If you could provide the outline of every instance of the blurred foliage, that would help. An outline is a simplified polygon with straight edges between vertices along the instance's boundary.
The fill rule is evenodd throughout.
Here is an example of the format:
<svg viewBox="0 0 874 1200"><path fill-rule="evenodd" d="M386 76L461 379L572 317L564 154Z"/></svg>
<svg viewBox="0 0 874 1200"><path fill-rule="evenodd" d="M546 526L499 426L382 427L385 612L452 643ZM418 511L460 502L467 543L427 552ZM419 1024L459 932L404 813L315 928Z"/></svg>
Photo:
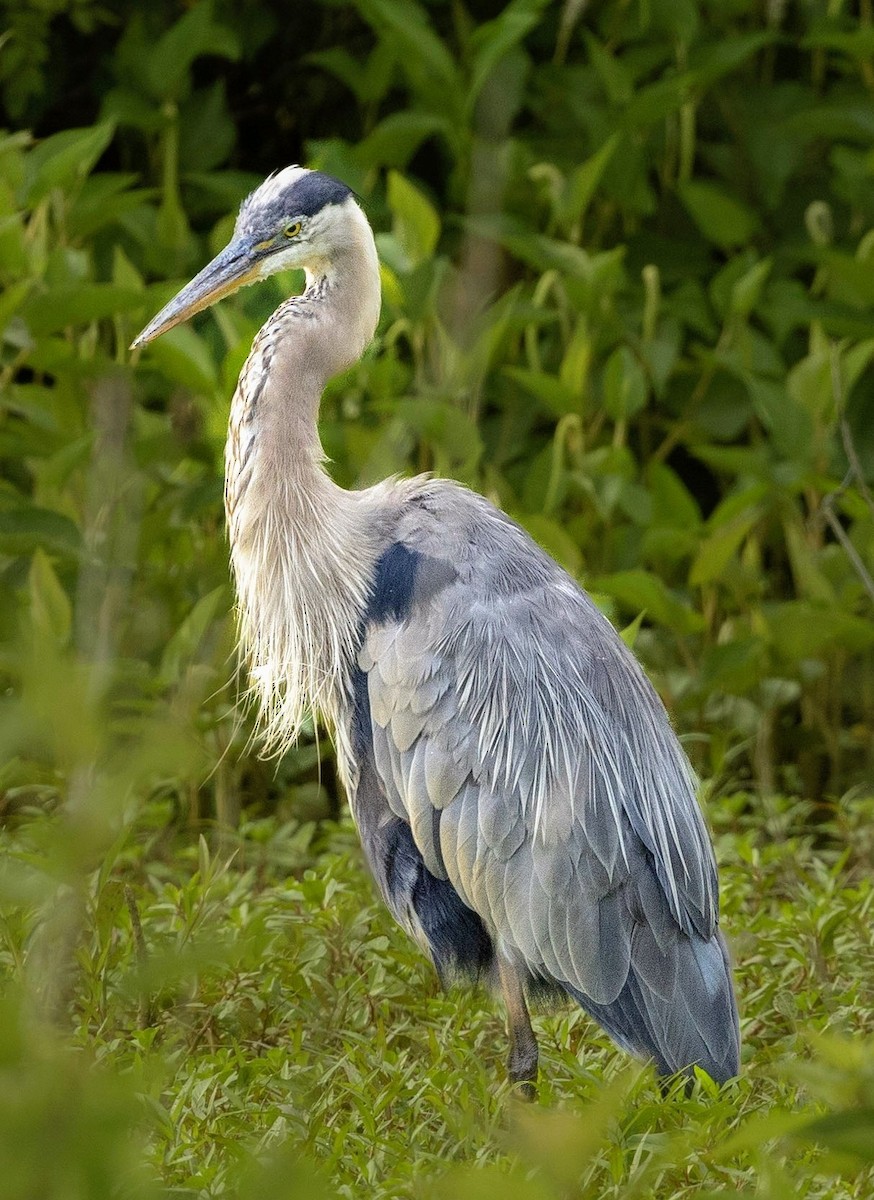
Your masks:
<svg viewBox="0 0 874 1200"><path fill-rule="evenodd" d="M6 843L0 885L0 935L10 986L0 1040L1 1156L10 1196L318 1194L307 1161L320 1160L330 1194L431 1194L422 1178L463 1163L433 1194L520 1197L668 1195L867 1196L874 1129L871 1046L871 781L874 776L874 116L874 18L868 0L657 0L478 3L365 0L300 4L4 0L0 88L8 119L0 141L0 783ZM233 668L233 628L221 508L222 453L229 396L256 329L297 280L279 278L236 297L131 359L130 338L227 237L238 202L268 171L295 159L342 175L360 194L377 231L385 290L376 347L326 394L321 432L339 482L356 487L397 471L435 470L484 491L532 532L632 635L702 776L725 870L726 926L736 934L748 1077L725 1094L658 1099L648 1075L627 1074L609 1050L573 1056L594 1035L580 1014L557 1019L543 1099L562 1111L515 1118L495 1085L500 1031L476 999L436 996L429 969L390 930L349 858L350 832L308 823L341 811L329 744L314 737L275 765L258 761ZM206 825L221 857L189 845ZM45 1022L75 1030L76 1051Z"/></svg>
<svg viewBox="0 0 874 1200"><path fill-rule="evenodd" d="M702 1076L690 1097L679 1086L663 1098L651 1071L628 1062L577 1008L535 1018L542 1065L539 1104L519 1105L504 1080L505 1037L501 1015L470 990L440 993L434 973L415 945L400 935L361 868L354 828L248 819L221 855L168 833L168 802L126 813L125 827L73 904L73 884L57 893L58 859L46 861L47 820L36 818L0 834L0 967L12 976L26 953L29 994L9 993L0 1014L0 1159L8 1200L126 1197L359 1197L452 1200L629 1200L633 1197L757 1196L762 1200L866 1200L874 1188L874 947L870 934L874 894L874 798L845 805L824 826L827 850L809 836L809 805L774 796L765 822L740 793L721 804L715 830L719 855L726 861L724 907L734 937L744 1040L743 1076L720 1091ZM35 956L21 908L27 904L56 912L70 937L53 936L51 956ZM53 1033L37 1018L32 997L64 992L63 1034Z"/></svg>

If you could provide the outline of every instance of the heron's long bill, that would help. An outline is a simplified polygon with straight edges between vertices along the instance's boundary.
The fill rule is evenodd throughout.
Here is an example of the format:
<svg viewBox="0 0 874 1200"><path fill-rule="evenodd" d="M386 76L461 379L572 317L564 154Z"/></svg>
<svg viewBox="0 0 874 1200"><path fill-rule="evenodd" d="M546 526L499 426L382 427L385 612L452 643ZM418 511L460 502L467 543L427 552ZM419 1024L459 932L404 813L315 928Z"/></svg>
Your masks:
<svg viewBox="0 0 874 1200"><path fill-rule="evenodd" d="M132 342L131 349L144 345L218 300L257 278L258 259L254 259L247 244L239 239L234 239L175 296L152 320Z"/></svg>

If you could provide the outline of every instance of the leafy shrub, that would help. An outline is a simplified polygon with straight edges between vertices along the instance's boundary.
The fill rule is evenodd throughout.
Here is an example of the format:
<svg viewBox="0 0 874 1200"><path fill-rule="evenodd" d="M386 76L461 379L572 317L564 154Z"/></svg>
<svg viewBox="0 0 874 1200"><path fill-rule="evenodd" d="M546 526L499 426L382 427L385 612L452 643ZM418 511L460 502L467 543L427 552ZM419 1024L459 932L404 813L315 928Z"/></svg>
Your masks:
<svg viewBox="0 0 874 1200"><path fill-rule="evenodd" d="M536 0L517 0L489 22L452 24L447 6L361 0L350 44L315 50L306 61L360 123L355 138L312 141L298 156L343 174L364 193L378 228L385 275L384 317L377 352L328 392L322 432L340 479L350 484L398 470L437 469L487 491L597 593L617 620L641 619L637 642L704 776L831 796L871 775L872 509L864 481L874 472L869 269L874 193L865 178L866 28L839 12L757 15L753 6L597 6L584 23ZM72 594L80 545L101 538L83 486L103 442L86 449L95 404L132 460L121 472L129 522L113 536L138 548L129 625L117 648L150 703L185 673L192 654L206 655L190 707L220 689L198 720L212 750L234 739L231 693L223 688L230 635L217 499L226 400L252 334L282 290L278 285L227 304L202 326L175 331L134 367L124 349L133 330L226 235L231 210L258 176L225 167L244 158L225 87L226 63L257 62L272 18L249 25L222 9L199 3L172 25L136 15L118 41L99 95L100 124L56 133L32 147L15 134L4 145L8 485L2 515L8 602L18 593L35 546L49 555L38 570ZM109 170L113 158L139 171Z"/></svg>
<svg viewBox="0 0 874 1200"><path fill-rule="evenodd" d="M450 1194L589 1195L757 1193L765 1196L866 1194L872 1098L870 1039L870 783L874 770L874 394L872 308L871 13L840 3L510 3L503 7L392 0L272 8L228 3L58 4L12 5L0 79L12 130L0 139L0 674L0 771L7 851L0 879L1 951L11 978L0 1073L10 1195L259 1194L310 1186L304 1159L319 1159L343 1194L404 1194L457 1159ZM430 470L460 478L498 501L588 587L637 645L703 777L725 871L727 923L737 942L749 1064L736 1092L657 1102L648 1077L617 1076L609 1053L558 1057L543 1097L571 1105L553 1121L522 1118L508 1156L498 1133L507 1109L493 1087L497 1020L468 999L435 997L425 966L393 938L349 858L349 829L317 832L307 821L340 813L328 744L312 739L274 766L259 763L238 697L221 507L221 457L229 395L257 327L296 280L272 280L130 358L130 337L226 237L238 202L266 171L295 158L342 175L361 193L379 236L385 299L376 347L325 395L321 433L339 481L353 487L398 471ZM222 869L188 842L206 819L241 861ZM559 1019L558 1040L581 1045L583 1017ZM73 1029L79 1052L45 1033L45 1017ZM286 1140L294 1157L258 1166L260 1150ZM51 1167L43 1151L47 1128L60 1133ZM79 1150L101 1126L93 1157ZM70 1098L61 1125L55 1092Z"/></svg>

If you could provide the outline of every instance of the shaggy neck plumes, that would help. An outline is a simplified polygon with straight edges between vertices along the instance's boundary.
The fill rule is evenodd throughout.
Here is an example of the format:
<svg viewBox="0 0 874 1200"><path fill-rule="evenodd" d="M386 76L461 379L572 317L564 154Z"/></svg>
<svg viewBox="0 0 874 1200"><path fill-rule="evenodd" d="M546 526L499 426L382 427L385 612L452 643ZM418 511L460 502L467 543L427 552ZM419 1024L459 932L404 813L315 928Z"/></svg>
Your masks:
<svg viewBox="0 0 874 1200"><path fill-rule="evenodd" d="M267 745L278 751L293 743L309 710L322 712L333 720L341 690L346 686L376 551L365 493L346 493L325 473L317 426L319 404L326 381L358 359L372 336L379 313L379 271L371 230L359 209L350 204L355 214L347 225L348 235L332 257L308 275L307 292L282 304L258 334L233 399L226 453L226 505L233 571L239 600L241 649L249 667Z"/></svg>

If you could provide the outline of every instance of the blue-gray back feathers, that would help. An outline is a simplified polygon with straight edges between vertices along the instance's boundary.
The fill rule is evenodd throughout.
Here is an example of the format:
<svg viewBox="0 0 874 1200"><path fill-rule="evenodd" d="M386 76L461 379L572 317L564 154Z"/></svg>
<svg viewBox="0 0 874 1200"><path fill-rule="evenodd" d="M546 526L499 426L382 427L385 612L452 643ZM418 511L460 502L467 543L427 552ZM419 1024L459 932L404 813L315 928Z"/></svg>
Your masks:
<svg viewBox="0 0 874 1200"><path fill-rule="evenodd" d="M376 878L395 916L430 950L439 969L486 969L495 951L511 959L529 978L558 986L574 996L617 1041L671 1073L698 1063L719 1081L737 1073L737 1019L725 946L717 928L718 902L715 864L688 766L660 702L633 657L589 599L517 526L482 499L452 484L426 482L404 507L375 575L350 703L354 813Z"/></svg>

